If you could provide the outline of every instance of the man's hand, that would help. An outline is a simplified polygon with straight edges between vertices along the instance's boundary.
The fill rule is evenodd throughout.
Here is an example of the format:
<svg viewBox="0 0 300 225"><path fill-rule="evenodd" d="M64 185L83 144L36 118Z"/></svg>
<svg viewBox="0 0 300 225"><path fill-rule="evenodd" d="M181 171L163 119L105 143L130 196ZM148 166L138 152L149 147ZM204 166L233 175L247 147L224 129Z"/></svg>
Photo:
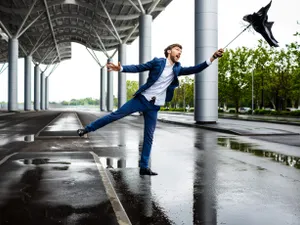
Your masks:
<svg viewBox="0 0 300 225"><path fill-rule="evenodd" d="M121 65L119 61L118 64L119 65L116 65L112 63L107 63L106 65L108 69L108 71L120 71L121 69Z"/></svg>
<svg viewBox="0 0 300 225"><path fill-rule="evenodd" d="M221 47L221 49L217 50L212 56L210 59L211 62L215 61L214 60L223 56L224 51Z"/></svg>

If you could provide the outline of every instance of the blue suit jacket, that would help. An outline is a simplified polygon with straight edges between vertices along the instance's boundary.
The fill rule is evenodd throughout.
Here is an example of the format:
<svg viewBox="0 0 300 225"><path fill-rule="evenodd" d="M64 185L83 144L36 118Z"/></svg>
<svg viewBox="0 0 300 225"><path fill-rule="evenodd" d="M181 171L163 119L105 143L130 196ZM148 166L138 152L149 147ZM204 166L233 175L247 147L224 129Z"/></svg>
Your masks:
<svg viewBox="0 0 300 225"><path fill-rule="evenodd" d="M122 72L131 73L141 72L149 70L149 75L145 84L141 86L138 90L134 95L136 95L146 90L147 89L156 82L161 75L165 67L166 63L166 58L154 58L154 59L144 64L136 65L132 65L122 66L123 68ZM174 64L173 68L174 78L171 84L168 86L166 96L166 102L168 102L172 100L174 92L174 89L179 86L178 76L184 75L188 75L201 72L203 70L208 67L207 63L205 62L202 63L195 66L189 67L181 67L180 63L178 62Z"/></svg>

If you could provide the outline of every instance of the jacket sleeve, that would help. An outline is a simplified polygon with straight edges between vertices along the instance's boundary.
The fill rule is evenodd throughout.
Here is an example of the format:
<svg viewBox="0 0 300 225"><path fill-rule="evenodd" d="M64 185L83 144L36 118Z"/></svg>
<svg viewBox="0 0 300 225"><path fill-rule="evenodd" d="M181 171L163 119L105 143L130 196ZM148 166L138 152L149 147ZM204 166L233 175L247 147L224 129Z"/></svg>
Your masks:
<svg viewBox="0 0 300 225"><path fill-rule="evenodd" d="M179 76L182 75L188 75L198 73L207 68L208 66L208 65L205 60L204 62L199 64L195 66L187 67L181 67L179 74Z"/></svg>
<svg viewBox="0 0 300 225"><path fill-rule="evenodd" d="M146 71L152 69L153 67L154 62L155 58L154 59L146 63L137 65L125 65L121 67L123 68L122 72L130 73L134 73Z"/></svg>

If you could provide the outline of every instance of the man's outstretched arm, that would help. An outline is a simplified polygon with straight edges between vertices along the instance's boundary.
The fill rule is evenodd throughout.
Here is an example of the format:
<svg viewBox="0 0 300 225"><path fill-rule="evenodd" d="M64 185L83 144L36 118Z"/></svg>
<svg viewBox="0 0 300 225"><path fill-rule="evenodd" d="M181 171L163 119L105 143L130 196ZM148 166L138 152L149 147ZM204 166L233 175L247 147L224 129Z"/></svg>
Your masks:
<svg viewBox="0 0 300 225"><path fill-rule="evenodd" d="M202 63L195 66L189 67L182 67L180 73L180 75L188 75L201 72L201 71L205 69L216 59L222 57L224 51L221 47L221 49L217 50L209 59Z"/></svg>
<svg viewBox="0 0 300 225"><path fill-rule="evenodd" d="M109 71L119 71L123 72L132 73L141 72L149 70L153 67L153 61L155 60L152 60L148 62L143 64L135 65L127 65L121 66L120 62L118 62L118 65L111 63L107 63L108 72Z"/></svg>

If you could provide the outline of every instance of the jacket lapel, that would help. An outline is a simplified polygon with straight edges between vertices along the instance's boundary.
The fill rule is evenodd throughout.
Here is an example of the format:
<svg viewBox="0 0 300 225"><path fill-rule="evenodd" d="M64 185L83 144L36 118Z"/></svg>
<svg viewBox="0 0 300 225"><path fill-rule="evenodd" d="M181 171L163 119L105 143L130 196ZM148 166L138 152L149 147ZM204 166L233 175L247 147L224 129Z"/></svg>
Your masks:
<svg viewBox="0 0 300 225"><path fill-rule="evenodd" d="M180 64L179 63L175 63L173 67L173 71L175 79L179 74Z"/></svg>
<svg viewBox="0 0 300 225"><path fill-rule="evenodd" d="M166 58L163 58L160 63L160 70L158 74L158 77L160 77L165 67L166 63Z"/></svg>

